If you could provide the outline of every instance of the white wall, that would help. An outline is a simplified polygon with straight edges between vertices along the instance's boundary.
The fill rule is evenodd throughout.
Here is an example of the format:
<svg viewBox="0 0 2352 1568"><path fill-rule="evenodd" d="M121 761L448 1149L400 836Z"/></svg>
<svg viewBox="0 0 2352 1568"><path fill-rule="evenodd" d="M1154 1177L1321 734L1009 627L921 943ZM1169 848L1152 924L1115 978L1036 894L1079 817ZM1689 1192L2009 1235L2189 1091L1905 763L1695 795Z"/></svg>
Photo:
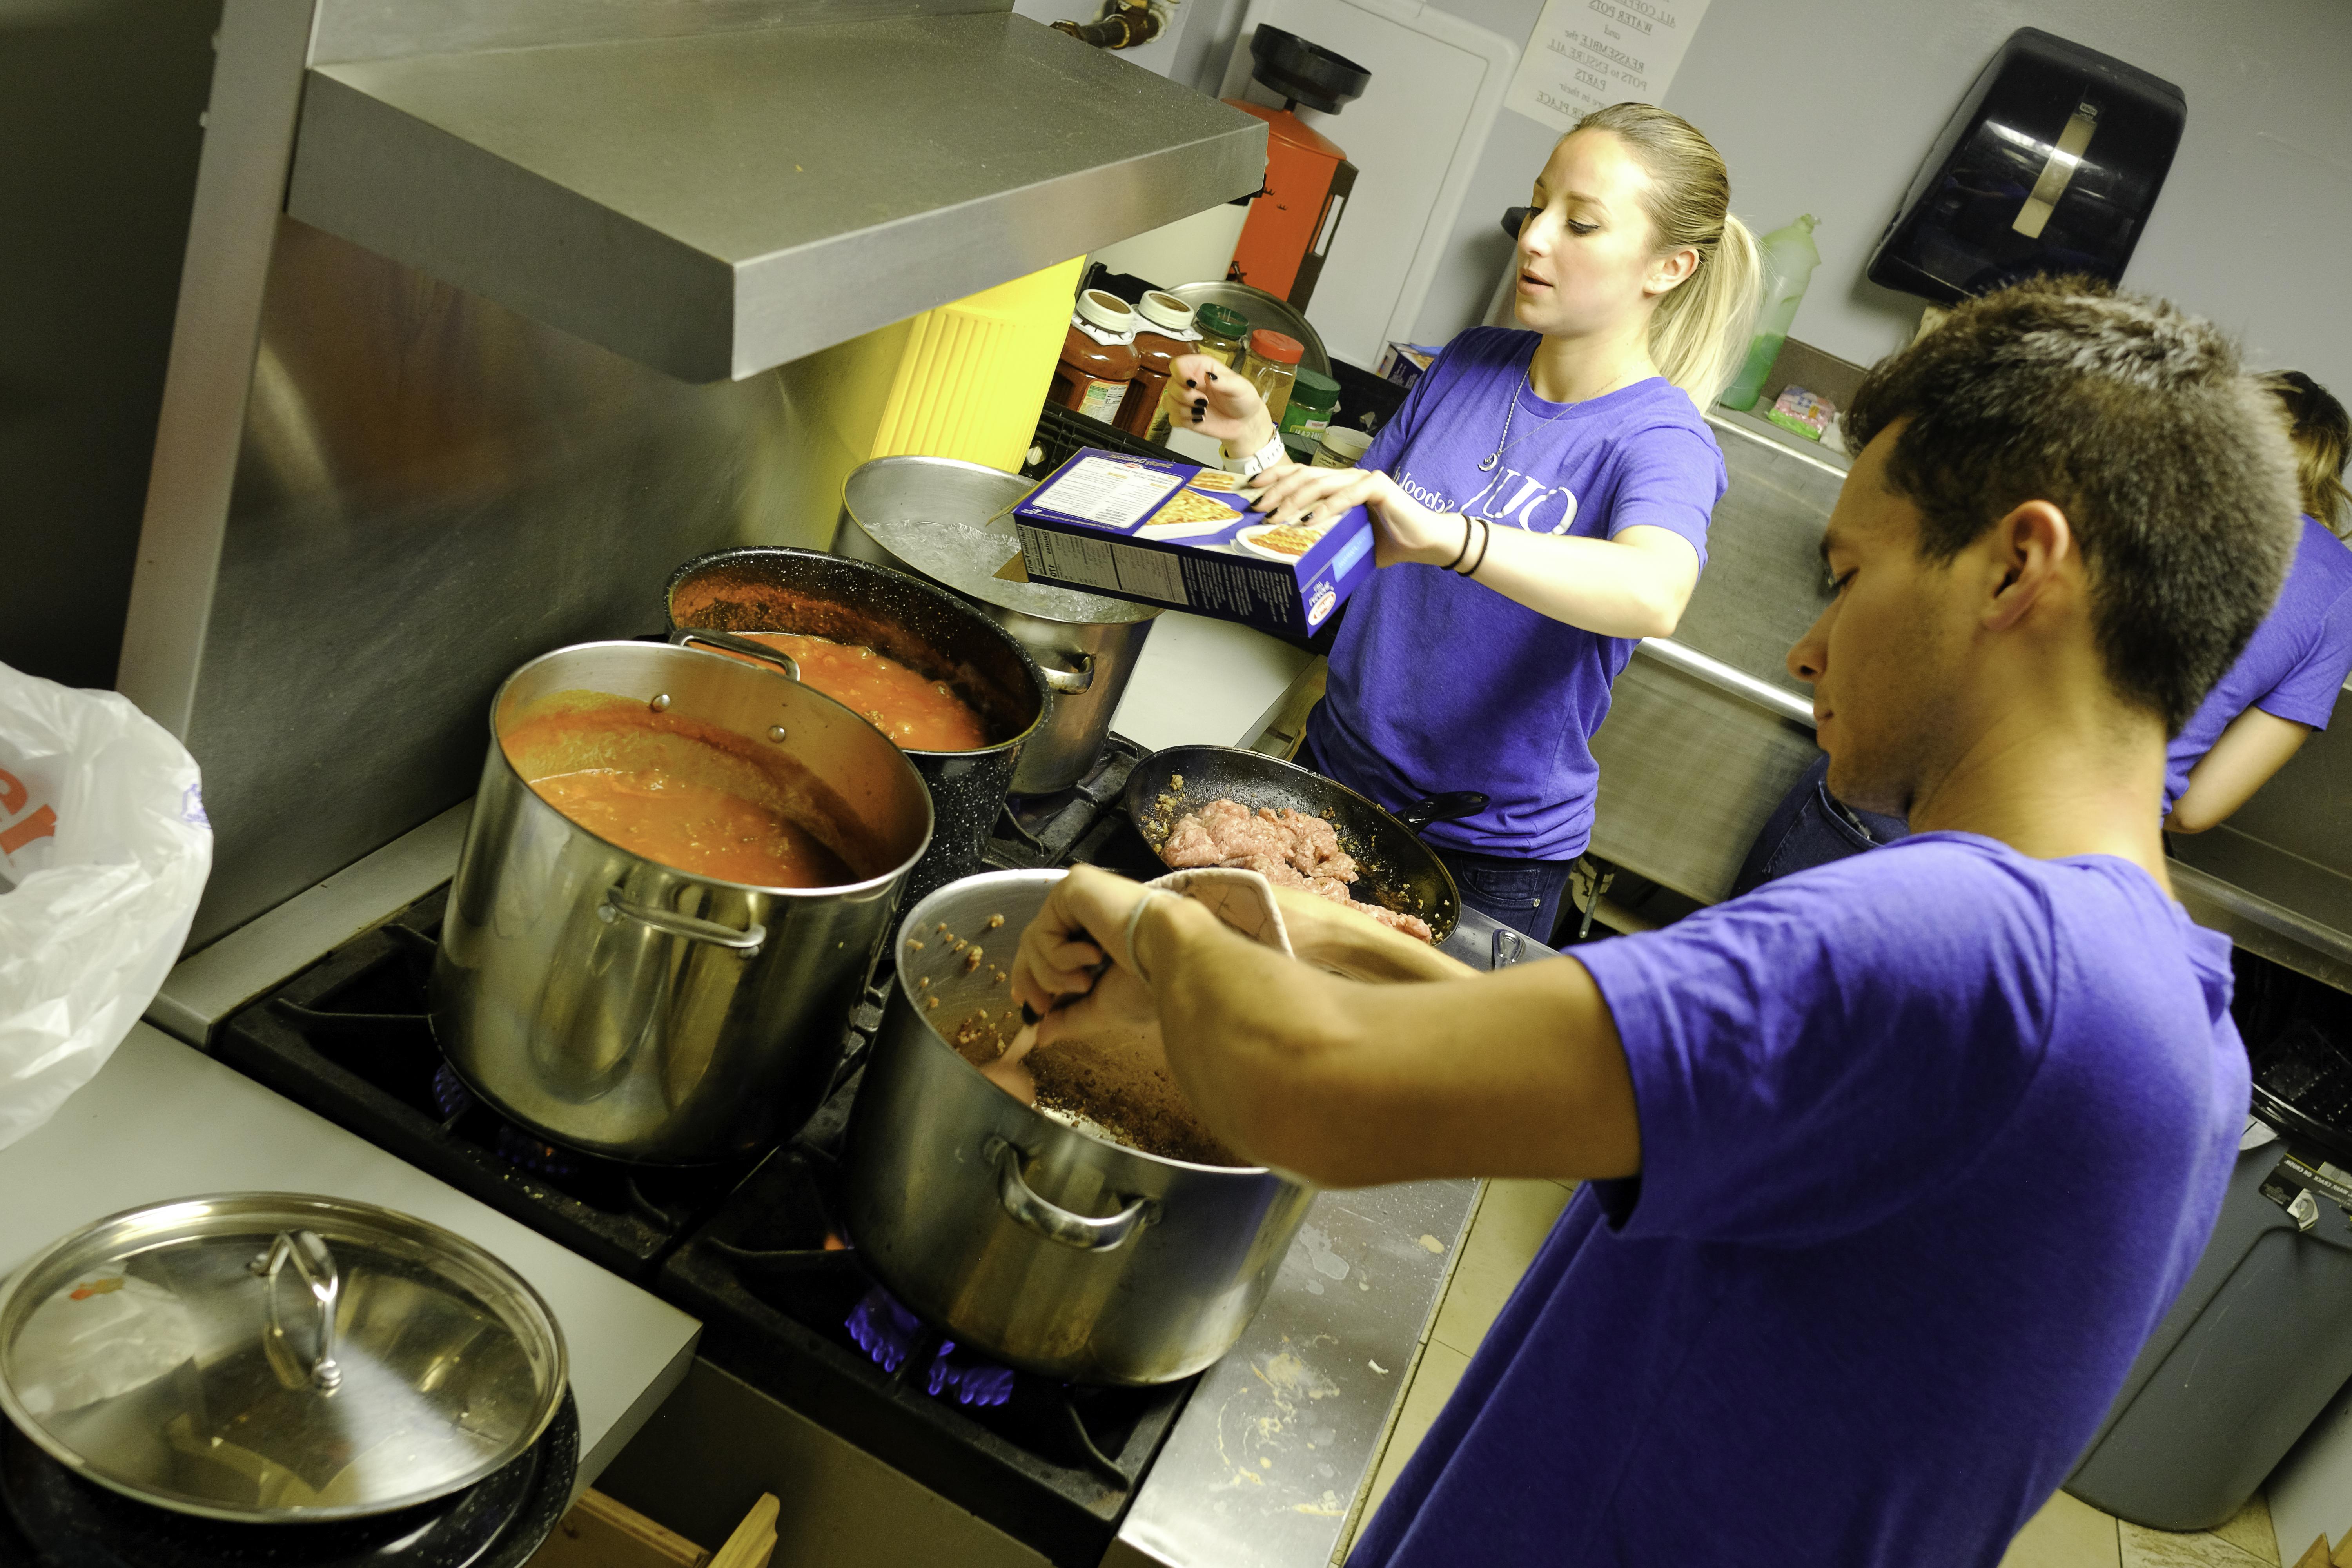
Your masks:
<svg viewBox="0 0 2352 1568"><path fill-rule="evenodd" d="M1713 0L1665 102L1708 133L1730 163L1737 210L1762 233L1808 210L1822 221L1815 237L1824 259L1795 325L1795 336L1864 363L1904 342L1916 321L1920 301L1869 285L1863 268L1933 137L1999 43L2019 26L2033 26L2122 58L2184 88L2189 114L2179 153L2126 280L2127 287L2167 295L2241 333L2256 364L2296 366L2352 395L2352 321L2340 281L2352 268L2352 4L2333 0ZM1496 223L1504 207L1521 202L1553 139L1550 131L1506 109L1464 205L1454 244L1415 336L1437 342L1477 319L1509 253ZM1532 31L1541 0L1433 0L1444 8L1516 39ZM1218 36L1217 18L1239 14L1238 0L1184 0L1207 14L1191 18L1193 48Z"/></svg>

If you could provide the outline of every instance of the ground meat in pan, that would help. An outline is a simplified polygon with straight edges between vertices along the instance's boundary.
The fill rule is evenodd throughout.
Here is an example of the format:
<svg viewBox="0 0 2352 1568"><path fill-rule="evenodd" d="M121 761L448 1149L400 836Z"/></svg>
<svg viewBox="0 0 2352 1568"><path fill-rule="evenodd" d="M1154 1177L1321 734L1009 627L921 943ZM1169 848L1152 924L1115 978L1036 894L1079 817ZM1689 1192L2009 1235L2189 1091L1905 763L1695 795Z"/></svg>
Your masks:
<svg viewBox="0 0 2352 1568"><path fill-rule="evenodd" d="M1253 869L1277 885L1303 888L1426 942L1432 940L1432 929L1422 920L1354 899L1349 887L1359 877L1357 863L1340 848L1332 823L1286 807L1251 809L1229 799L1218 799L1178 816L1159 851L1171 869L1218 867Z"/></svg>

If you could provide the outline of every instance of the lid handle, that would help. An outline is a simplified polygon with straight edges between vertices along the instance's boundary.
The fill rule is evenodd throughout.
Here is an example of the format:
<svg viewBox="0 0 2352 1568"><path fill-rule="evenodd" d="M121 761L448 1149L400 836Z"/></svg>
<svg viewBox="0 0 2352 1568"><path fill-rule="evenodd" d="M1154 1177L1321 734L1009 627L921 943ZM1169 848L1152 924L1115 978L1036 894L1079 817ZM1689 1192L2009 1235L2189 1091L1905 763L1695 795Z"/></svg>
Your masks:
<svg viewBox="0 0 2352 1568"><path fill-rule="evenodd" d="M335 1359L337 1310L341 1283L337 1266L321 1236L310 1229L278 1233L267 1251L248 1265L249 1271L264 1279L269 1330L282 1340L285 1331L280 1321L277 1277L289 1258L310 1294L317 1310L318 1352L309 1369L312 1385L331 1394L341 1384L342 1373Z"/></svg>

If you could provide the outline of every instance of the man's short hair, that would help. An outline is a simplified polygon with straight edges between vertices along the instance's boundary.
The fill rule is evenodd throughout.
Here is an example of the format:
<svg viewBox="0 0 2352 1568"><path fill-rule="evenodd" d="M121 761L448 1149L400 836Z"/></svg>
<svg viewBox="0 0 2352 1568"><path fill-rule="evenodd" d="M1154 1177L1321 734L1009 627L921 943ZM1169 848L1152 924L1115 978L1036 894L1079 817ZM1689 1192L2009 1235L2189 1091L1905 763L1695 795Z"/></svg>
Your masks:
<svg viewBox="0 0 2352 1568"><path fill-rule="evenodd" d="M1885 470L1890 486L1919 509L1921 555L1948 563L2021 503L2045 500L2065 512L2089 574L2094 637L2111 681L2126 700L2158 714L2175 735L2240 653L2273 603L2299 538L2298 502L2293 456L2275 407L2216 328L2160 300L2117 294L2088 279L2039 279L1961 304L1937 328L1870 370L1852 401L1844 426L1853 450L1901 421Z"/></svg>

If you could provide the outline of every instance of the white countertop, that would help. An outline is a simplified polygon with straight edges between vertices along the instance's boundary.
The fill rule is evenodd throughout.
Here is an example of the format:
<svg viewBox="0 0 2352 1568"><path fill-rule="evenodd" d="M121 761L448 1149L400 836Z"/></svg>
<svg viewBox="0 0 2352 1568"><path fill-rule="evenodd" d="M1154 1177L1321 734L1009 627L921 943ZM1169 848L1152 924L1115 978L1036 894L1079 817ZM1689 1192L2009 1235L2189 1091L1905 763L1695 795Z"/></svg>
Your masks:
<svg viewBox="0 0 2352 1568"><path fill-rule="evenodd" d="M1202 743L1248 745L1262 726L1261 721L1315 656L1241 625L1169 611L1156 619L1112 721L1112 730L1152 750Z"/></svg>
<svg viewBox="0 0 2352 1568"><path fill-rule="evenodd" d="M97 1076L65 1102L52 1121L0 1152L0 1276L7 1275L53 1241L104 1215L181 1197L247 1189L299 1192L368 1202L431 1221L481 1245L521 1274L549 1302L566 1339L581 1429L578 1488L583 1489L684 1375L701 1330L697 1321L563 1247L142 1022L134 1028Z"/></svg>

